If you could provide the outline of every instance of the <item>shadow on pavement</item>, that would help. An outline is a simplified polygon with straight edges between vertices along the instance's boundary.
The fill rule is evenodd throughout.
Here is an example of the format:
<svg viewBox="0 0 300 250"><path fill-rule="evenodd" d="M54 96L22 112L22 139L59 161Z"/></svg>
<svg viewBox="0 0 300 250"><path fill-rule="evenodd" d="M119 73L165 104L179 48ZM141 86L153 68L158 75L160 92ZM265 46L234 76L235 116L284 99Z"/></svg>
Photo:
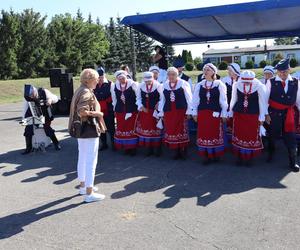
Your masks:
<svg viewBox="0 0 300 250"><path fill-rule="evenodd" d="M159 202L156 206L158 208L171 208L185 198L197 198L197 205L202 206L206 206L217 200L224 195L235 194L249 191L258 188L266 188L275 189L286 188L279 182L290 172L285 163L286 152L281 157L280 153L275 164L266 164L263 157L258 158L252 168L238 167L234 166L234 159L229 153L220 163L210 166L202 166L193 145L190 146L189 158L185 161L172 161L169 151L165 149L164 154L161 158L151 157L146 157L143 150L139 150L138 155L134 157L126 156L120 152L113 152L109 150L103 152L99 152L99 159L96 173L95 184L104 183L111 183L123 181L127 182L120 191L114 192L111 196L112 199L119 199L133 195L137 193L148 193L161 189L165 196L165 200ZM52 176L59 177L53 184L60 185L72 181L77 177L76 167L77 161L77 142L72 138L66 138L60 142L63 147L62 151L56 152L52 147L45 153L40 153L24 156L20 155L20 150L0 155L0 162L7 163L17 164L14 170L8 171L1 169L2 175L8 177L29 170L36 170L35 175L25 179L21 182L31 182Z"/></svg>
<svg viewBox="0 0 300 250"><path fill-rule="evenodd" d="M44 211L50 208L61 204L77 196L76 194L72 196L63 198L43 205L36 208L25 211L18 213L16 213L0 218L0 239L10 238L15 235L24 231L24 227L30 224L45 218L77 207L83 203L72 204L62 207L48 211Z"/></svg>

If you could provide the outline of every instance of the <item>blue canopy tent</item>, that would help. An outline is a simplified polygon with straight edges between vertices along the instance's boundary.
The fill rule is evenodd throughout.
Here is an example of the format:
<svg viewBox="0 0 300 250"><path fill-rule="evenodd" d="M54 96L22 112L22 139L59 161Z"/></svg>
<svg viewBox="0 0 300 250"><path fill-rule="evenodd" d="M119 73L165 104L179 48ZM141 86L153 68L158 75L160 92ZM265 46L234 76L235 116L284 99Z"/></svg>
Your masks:
<svg viewBox="0 0 300 250"><path fill-rule="evenodd" d="M129 26L143 33L164 44L175 44L202 43L210 41L218 41L242 39L267 38L277 37L296 36L300 35L300 0L269 0L263 1L246 3L194 9L182 10L148 14L141 14L132 16L128 16L122 19L122 24Z"/></svg>
<svg viewBox="0 0 300 250"><path fill-rule="evenodd" d="M121 23L143 33L164 44L170 45L175 44L181 44L202 43L215 41L238 40L259 39L279 37L300 36L300 0L268 0L264 1L219 6L202 8L182 10L147 14L140 14L126 17L122 19ZM133 71L135 76L135 60L133 58ZM133 56L135 59L134 43L133 45Z"/></svg>

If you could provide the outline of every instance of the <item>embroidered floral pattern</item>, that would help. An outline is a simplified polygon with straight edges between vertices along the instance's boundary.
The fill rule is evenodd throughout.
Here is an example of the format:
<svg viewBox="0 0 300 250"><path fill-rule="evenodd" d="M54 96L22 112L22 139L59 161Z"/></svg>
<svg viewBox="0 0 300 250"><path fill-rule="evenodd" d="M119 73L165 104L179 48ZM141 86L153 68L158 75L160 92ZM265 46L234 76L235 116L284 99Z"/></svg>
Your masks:
<svg viewBox="0 0 300 250"><path fill-rule="evenodd" d="M222 123L220 120L219 131L219 138L208 139L204 139L198 138L197 140L197 144L198 146L207 147L215 147L224 145L223 128Z"/></svg>

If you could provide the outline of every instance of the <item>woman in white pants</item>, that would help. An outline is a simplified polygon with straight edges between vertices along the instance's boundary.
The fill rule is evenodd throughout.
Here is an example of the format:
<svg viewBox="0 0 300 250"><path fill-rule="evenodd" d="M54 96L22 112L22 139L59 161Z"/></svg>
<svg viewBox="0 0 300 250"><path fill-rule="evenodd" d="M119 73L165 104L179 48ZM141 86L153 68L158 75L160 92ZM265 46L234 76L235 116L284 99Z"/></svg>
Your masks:
<svg viewBox="0 0 300 250"><path fill-rule="evenodd" d="M85 195L84 200L86 202L91 202L103 200L105 197L103 194L95 193L98 189L94 185L94 179L98 156L99 138L101 131L101 126L97 126L102 122L103 113L100 110L99 103L94 95L93 90L96 86L99 76L96 70L90 69L86 69L81 72L80 79L81 85L75 92L72 101L70 111L69 131L71 130L73 122L78 118L82 121L80 122L93 120L96 121L96 134L94 138L83 138L77 137L78 141L78 151L79 151L77 168L78 172L78 177L80 184L80 194Z"/></svg>

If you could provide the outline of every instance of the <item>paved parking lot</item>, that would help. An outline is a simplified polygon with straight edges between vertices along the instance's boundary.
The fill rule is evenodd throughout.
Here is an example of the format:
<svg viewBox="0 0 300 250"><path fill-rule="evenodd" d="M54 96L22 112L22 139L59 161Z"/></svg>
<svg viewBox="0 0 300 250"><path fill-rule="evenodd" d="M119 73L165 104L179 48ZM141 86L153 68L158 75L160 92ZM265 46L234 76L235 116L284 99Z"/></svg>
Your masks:
<svg viewBox="0 0 300 250"><path fill-rule="evenodd" d="M290 172L285 163L286 152L284 148L278 147L275 164L265 164L263 155L252 168L236 167L232 156L228 154L220 163L210 166L202 166L201 161L196 154L195 147L191 144L188 161L175 161L171 159L171 154L166 150L161 158L147 157L141 149L136 157L130 157L118 152L106 151L100 153L95 182L99 188L107 197L103 202L88 204L82 204L82 197L77 195L76 167L77 157L77 142L68 136L66 129L68 118L58 117L53 124L63 148L61 152L57 152L51 147L44 153L35 153L25 156L20 154L24 146L23 129L18 123L22 104L0 105L0 136L0 249L300 249L300 174Z"/></svg>

